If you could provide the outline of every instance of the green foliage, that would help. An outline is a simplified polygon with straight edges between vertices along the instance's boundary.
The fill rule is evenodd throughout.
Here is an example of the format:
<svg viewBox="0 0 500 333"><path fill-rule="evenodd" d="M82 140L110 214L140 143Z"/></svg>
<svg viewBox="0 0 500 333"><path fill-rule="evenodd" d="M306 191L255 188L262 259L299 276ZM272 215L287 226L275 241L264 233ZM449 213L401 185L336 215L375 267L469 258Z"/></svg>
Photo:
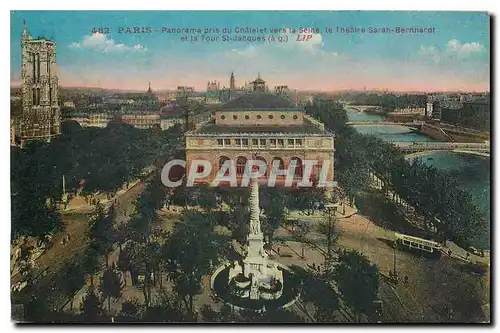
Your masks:
<svg viewBox="0 0 500 333"><path fill-rule="evenodd" d="M142 313L144 310L138 299L134 297L135 298L128 299L122 303L122 307L117 319L118 322L129 322L140 321L143 314Z"/></svg>
<svg viewBox="0 0 500 333"><path fill-rule="evenodd" d="M326 128L333 130L337 134L336 143L335 166L336 179L346 197L353 201L370 183L370 171L391 185L385 189L391 189L399 195L408 203L416 208L417 212L426 218L426 230L431 225L436 228L438 237L442 240L450 239L465 246L483 230L487 228L487 221L473 202L469 193L459 189L456 179L445 173L428 166L418 161L406 161L400 150L392 144L370 135L359 134L354 128L345 127L346 115L340 104L330 100L318 100L306 107L306 112L324 123ZM388 108L399 107L395 97L388 95L384 97L369 96L369 99L363 99L363 94L360 96L343 96L349 100L355 100L358 104L369 105L381 105ZM410 95L400 98L402 105L421 105L421 97Z"/></svg>
<svg viewBox="0 0 500 333"><path fill-rule="evenodd" d="M134 202L135 210L135 214L133 215L128 227L129 235L136 242L146 243L150 241L153 231L158 225L160 221L158 214L158 209L162 207L166 199L166 194L164 185L160 183L159 177L156 177L147 183L145 191L140 194Z"/></svg>
<svg viewBox="0 0 500 333"><path fill-rule="evenodd" d="M11 240L21 236L33 236L39 239L43 239L45 235L52 234L62 230L63 226L57 209L53 201L48 202L44 197L38 196L36 192L31 192L23 190L16 192L12 192L12 217Z"/></svg>
<svg viewBox="0 0 500 333"><path fill-rule="evenodd" d="M455 109L441 108L441 120L448 123L489 132L491 124L490 120L491 110L491 106L489 102L484 103L464 103L463 107L459 109Z"/></svg>
<svg viewBox="0 0 500 333"><path fill-rule="evenodd" d="M265 188L260 192L263 198L259 201L263 204L261 208L264 210L264 218L262 221L262 225L263 233L268 236L270 240L271 240L275 232L285 220L286 216L285 207L286 209L286 199L285 192L281 189L273 187L274 188Z"/></svg>
<svg viewBox="0 0 500 333"><path fill-rule="evenodd" d="M201 186L196 189L195 199L199 206L205 210L210 211L220 208L221 200L216 190L214 190L205 186Z"/></svg>
<svg viewBox="0 0 500 333"><path fill-rule="evenodd" d="M116 271L111 269L107 269L104 273L102 279L100 287L101 294L104 299L108 298L108 309L110 312L110 297L117 298L121 295L121 284L120 279Z"/></svg>
<svg viewBox="0 0 500 333"><path fill-rule="evenodd" d="M341 293L344 304L353 309L357 317L361 314L370 315L374 309L374 301L378 299L378 295L380 278L378 269L376 265L372 265L366 257L358 251L352 250L345 250L339 254L338 263L333 270L334 279L337 283L339 292Z"/></svg>
<svg viewBox="0 0 500 333"><path fill-rule="evenodd" d="M220 252L224 247L218 240L209 221L207 221L199 212L187 212L182 218L182 220L176 223L172 232L166 241L166 257L167 274L174 284L174 288L177 294L184 299L186 307L191 313L193 310L193 297L201 292L201 288L202 278L212 270L212 266L217 264L221 257Z"/></svg>
<svg viewBox="0 0 500 333"><path fill-rule="evenodd" d="M215 311L208 305L204 305L201 310L202 317L204 321L218 323L305 323L304 319L293 312L285 309L270 309L262 313L258 313L253 311L247 311L243 310L239 311L233 311L228 305L224 305L219 312Z"/></svg>
<svg viewBox="0 0 500 333"><path fill-rule="evenodd" d="M90 285L86 294L81 304L82 319L87 322L99 322L103 320L103 313L102 302L94 287Z"/></svg>
<svg viewBox="0 0 500 333"><path fill-rule="evenodd" d="M160 180L158 173L147 185L145 191L135 200L135 213L132 218L127 227L126 238L132 241L126 245L124 250L125 254L128 258L128 263L121 263L121 265L128 265L130 270L144 275L145 278L143 291L147 306L151 304L151 289L154 282L151 277L155 270L159 270L161 255L159 240L163 238L163 232L161 226L161 220L158 214L158 208L162 207L166 199L166 192L159 185Z"/></svg>
<svg viewBox="0 0 500 333"><path fill-rule="evenodd" d="M116 213L113 204L109 209L105 208L102 204L98 204L90 218L90 224L89 237L91 241L91 247L95 249L100 255L107 255L112 249L116 237L113 225Z"/></svg>
<svg viewBox="0 0 500 333"><path fill-rule="evenodd" d="M141 321L146 322L170 322L174 323L185 322L196 322L196 318L193 314L186 312L182 306L181 301L177 295L169 293L162 291L155 299L154 303L151 306L147 307Z"/></svg>
<svg viewBox="0 0 500 333"><path fill-rule="evenodd" d="M117 267L120 271L124 272L129 271L132 267L132 263L129 252L128 253L127 248L122 248L122 250L120 251L117 263Z"/></svg>
<svg viewBox="0 0 500 333"><path fill-rule="evenodd" d="M347 116L343 108L342 104L331 100L326 100L316 99L313 104L308 103L305 108L306 113L325 124L331 130L338 134L342 133L345 128L345 124L347 121Z"/></svg>
<svg viewBox="0 0 500 333"><path fill-rule="evenodd" d="M390 93L386 93L382 94L378 93L368 93L350 92L348 93L342 93L337 96L338 99L351 102L351 104L358 105L370 105L382 107L384 110L389 112L396 108L404 108L408 106L419 107L425 107L427 100L426 94L410 94L398 95Z"/></svg>
<svg viewBox="0 0 500 333"><path fill-rule="evenodd" d="M314 214L314 211L322 209L325 202L325 188L311 187L309 188L300 188L294 189L290 191L285 192L286 202L286 207L290 209L299 210L303 212L308 215Z"/></svg>
<svg viewBox="0 0 500 333"><path fill-rule="evenodd" d="M335 290L332 285L331 277L328 271L323 269L325 267L314 267L315 269L308 271L304 270L300 275L302 279L303 285L301 298L304 302L309 303L314 306L315 312L314 318L317 322L330 323L338 321L334 312L339 309L340 303L340 295Z"/></svg>
<svg viewBox="0 0 500 333"><path fill-rule="evenodd" d="M73 310L73 298L76 293L81 289L85 282L84 273L81 267L75 264L71 264L68 268L66 272L66 278L67 279L63 280L64 284L63 288L67 289L67 293L69 294L71 298L70 305L70 309Z"/></svg>
<svg viewBox="0 0 500 333"><path fill-rule="evenodd" d="M91 244L85 251L84 256L82 263L83 268L86 273L91 276L91 282L93 285L93 275L94 275L98 272L99 272L103 265L101 261L101 257L99 253L98 248L95 247L95 244Z"/></svg>
<svg viewBox="0 0 500 333"><path fill-rule="evenodd" d="M155 163L158 157L164 155L178 140L179 128L173 128L168 131L154 130L140 130L125 124L113 122L103 129L91 127L83 128L72 122L62 122L62 134L49 143L35 141L27 142L25 148L11 147L11 164L12 236L29 235L39 237L61 230L61 222L56 210L56 204L61 201L63 190L61 177L65 176L67 193L76 194L79 189L85 194L93 194L97 192L112 194L119 190L122 184L141 178L144 168Z"/></svg>

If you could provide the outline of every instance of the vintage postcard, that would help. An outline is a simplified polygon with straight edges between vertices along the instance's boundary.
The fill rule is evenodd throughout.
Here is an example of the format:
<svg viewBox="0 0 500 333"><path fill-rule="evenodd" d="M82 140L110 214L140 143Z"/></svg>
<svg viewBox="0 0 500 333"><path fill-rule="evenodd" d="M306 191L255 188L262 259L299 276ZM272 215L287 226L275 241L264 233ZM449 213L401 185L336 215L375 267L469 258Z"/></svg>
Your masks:
<svg viewBox="0 0 500 333"><path fill-rule="evenodd" d="M490 16L487 12L319 11L11 11L10 161L11 165L11 255L10 260L12 321L24 323L270 323L490 323L490 168L491 162L490 139Z"/></svg>

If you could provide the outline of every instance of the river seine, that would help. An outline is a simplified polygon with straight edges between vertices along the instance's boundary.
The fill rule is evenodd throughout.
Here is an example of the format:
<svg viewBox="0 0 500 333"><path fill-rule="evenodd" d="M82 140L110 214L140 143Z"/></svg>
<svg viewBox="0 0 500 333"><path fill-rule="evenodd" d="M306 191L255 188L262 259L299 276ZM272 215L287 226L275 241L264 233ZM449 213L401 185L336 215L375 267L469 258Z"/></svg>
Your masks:
<svg viewBox="0 0 500 333"><path fill-rule="evenodd" d="M431 153L416 157L425 163L452 175L460 182L462 189L467 190L472 196L474 201L485 218L491 223L490 209L490 158L475 155L450 152L429 152ZM409 128L402 126L390 126L386 125L374 126L361 126L353 126L361 133L374 135L386 141L414 141L418 142L431 141L435 140L419 133L413 132ZM365 122L374 122L383 121L383 117L378 115L373 115L346 108L348 121ZM488 227L488 230L483 230L480 236L473 240L473 245L480 249L489 249L490 231Z"/></svg>

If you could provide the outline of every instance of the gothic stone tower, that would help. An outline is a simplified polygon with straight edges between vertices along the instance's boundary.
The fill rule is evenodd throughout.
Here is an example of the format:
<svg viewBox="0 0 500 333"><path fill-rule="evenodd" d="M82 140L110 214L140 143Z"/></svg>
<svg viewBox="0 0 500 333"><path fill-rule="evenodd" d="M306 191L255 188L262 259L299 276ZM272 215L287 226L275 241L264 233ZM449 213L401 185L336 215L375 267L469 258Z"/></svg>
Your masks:
<svg viewBox="0 0 500 333"><path fill-rule="evenodd" d="M29 140L41 140L50 141L52 137L60 134L60 110L58 104L58 79L56 71L56 47L55 42L43 38L33 39L29 34L24 23L23 28L21 44L22 48L22 67L21 71L22 87L22 112L20 128L20 132L21 144Z"/></svg>
<svg viewBox="0 0 500 333"><path fill-rule="evenodd" d="M230 90L233 91L236 89L235 82L234 72L231 72L230 81Z"/></svg>

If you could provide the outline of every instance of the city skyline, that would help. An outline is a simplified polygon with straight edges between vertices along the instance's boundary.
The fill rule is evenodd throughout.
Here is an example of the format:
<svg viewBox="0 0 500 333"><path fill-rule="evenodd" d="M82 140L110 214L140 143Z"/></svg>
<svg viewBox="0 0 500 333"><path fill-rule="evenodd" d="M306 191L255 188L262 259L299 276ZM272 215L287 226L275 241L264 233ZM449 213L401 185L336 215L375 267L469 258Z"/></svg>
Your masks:
<svg viewBox="0 0 500 333"><path fill-rule="evenodd" d="M219 80L222 86L229 86L229 75L234 70L237 87L256 77L259 71L270 87L283 84L297 90L310 91L366 90L413 91L489 91L490 81L489 17L486 13L472 12L322 12L181 12L112 12L72 12L11 11L11 85L16 86L20 84L20 43L23 19L34 37L43 36L57 42L57 61L61 86L130 90L146 90L150 81L154 90L172 90L179 86L194 86L197 91L205 91L207 81ZM269 36L271 28L318 28L321 33L312 33L312 38L306 42L295 41L296 34L288 33L288 42L279 44L236 42L180 42L180 34L167 34L159 32L130 34L124 32L126 27L149 27L156 28L232 28L233 36L249 34L234 34L234 28L266 28ZM434 27L437 33L418 35L325 33L325 27L335 28L346 27ZM92 28L110 27L109 34L92 33Z"/></svg>

